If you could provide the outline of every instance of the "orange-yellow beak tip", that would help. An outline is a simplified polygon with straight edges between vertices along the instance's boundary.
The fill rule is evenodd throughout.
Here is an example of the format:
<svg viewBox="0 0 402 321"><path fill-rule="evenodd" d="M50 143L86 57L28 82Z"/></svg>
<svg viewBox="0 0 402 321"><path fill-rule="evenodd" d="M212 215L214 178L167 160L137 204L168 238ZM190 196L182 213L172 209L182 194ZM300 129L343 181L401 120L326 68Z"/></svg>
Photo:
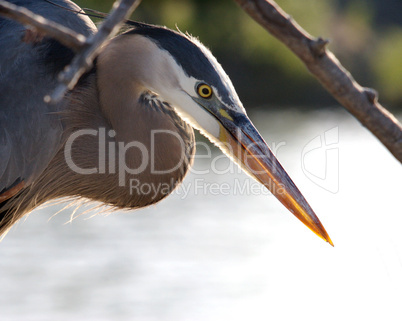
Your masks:
<svg viewBox="0 0 402 321"><path fill-rule="evenodd" d="M310 206L263 139L246 116L242 115L235 124L238 130L233 130L233 119L229 122L224 116L220 128L220 135L219 140L225 144L224 151L229 155L235 158L245 171L251 176L266 187L281 203L313 232L332 246L334 245L330 237ZM232 128L231 132L222 124L228 122L227 128Z"/></svg>
<svg viewBox="0 0 402 321"><path fill-rule="evenodd" d="M334 245L331 239L326 231L322 225L320 221L318 224L319 225L314 226L314 228L313 228L309 225L306 224L309 229L315 233L315 234L328 243L333 247L334 247ZM315 228L318 227L318 230Z"/></svg>
<svg viewBox="0 0 402 321"><path fill-rule="evenodd" d="M333 248L334 246L334 245L330 237L328 236L326 240Z"/></svg>

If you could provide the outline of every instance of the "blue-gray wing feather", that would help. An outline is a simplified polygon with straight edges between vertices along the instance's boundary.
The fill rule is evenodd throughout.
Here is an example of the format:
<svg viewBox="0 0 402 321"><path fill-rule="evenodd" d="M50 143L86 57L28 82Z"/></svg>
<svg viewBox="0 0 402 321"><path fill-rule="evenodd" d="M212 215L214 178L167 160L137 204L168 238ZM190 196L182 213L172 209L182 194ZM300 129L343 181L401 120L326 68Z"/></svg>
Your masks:
<svg viewBox="0 0 402 321"><path fill-rule="evenodd" d="M43 99L45 95L50 94L57 85L57 74L72 60L73 52L52 39L46 39L32 43L26 43L22 41L26 28L18 23L10 20L0 18L0 193L16 183L23 181L28 184L35 180L43 171L60 148L62 143L63 124L59 117L57 112L64 108L65 101L55 105L46 104ZM9 0L9 2L25 7L34 12L68 27L87 36L93 33L97 29L88 17L73 13L52 5L42 0ZM57 4L76 10L80 8L68 0L52 0Z"/></svg>

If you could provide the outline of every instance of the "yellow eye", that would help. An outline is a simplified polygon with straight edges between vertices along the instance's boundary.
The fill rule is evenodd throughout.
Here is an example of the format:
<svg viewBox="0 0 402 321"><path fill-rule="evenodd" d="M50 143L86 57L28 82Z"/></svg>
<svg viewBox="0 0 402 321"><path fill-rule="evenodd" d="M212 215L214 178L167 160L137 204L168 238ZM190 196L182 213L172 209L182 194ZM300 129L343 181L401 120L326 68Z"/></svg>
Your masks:
<svg viewBox="0 0 402 321"><path fill-rule="evenodd" d="M213 92L211 87L209 85L205 84L199 84L197 88L198 95L203 98L209 98L211 97Z"/></svg>

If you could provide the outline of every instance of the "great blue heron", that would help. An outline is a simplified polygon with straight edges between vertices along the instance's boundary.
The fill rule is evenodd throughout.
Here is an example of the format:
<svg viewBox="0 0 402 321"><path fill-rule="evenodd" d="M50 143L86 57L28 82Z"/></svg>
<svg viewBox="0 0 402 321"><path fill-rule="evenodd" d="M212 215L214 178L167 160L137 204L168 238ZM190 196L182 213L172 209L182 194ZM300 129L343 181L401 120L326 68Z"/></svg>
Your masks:
<svg viewBox="0 0 402 321"><path fill-rule="evenodd" d="M162 27L132 22L133 29L112 39L101 51L92 70L85 74L74 89L58 104L46 104L43 98L57 86L57 74L72 60L73 52L54 40L46 37L26 40L27 29L13 20L0 19L0 233L4 234L21 217L39 205L51 199L63 197L82 197L101 202L117 208L140 208L158 202L170 193L183 179L189 168L195 150L193 128L197 129L220 148L252 177L267 187L291 212L320 237L332 244L331 240L316 215L275 157L249 119L227 75L208 49L193 37ZM89 18L42 1L35 0L11 1L87 36L97 31ZM160 187L153 193L140 193L141 189L133 190L127 187L133 180L143 185ZM69 0L52 0L56 4L77 12L81 9Z"/></svg>

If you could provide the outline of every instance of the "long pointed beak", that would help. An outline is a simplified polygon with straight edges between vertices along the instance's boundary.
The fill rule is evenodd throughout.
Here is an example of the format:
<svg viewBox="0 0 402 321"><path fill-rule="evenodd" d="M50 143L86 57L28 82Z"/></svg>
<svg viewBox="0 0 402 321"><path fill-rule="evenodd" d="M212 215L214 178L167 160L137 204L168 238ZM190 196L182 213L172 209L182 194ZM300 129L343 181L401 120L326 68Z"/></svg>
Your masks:
<svg viewBox="0 0 402 321"><path fill-rule="evenodd" d="M219 117L220 123L220 134L219 139L225 146L226 151L234 157L245 171L272 192L275 197L292 213L312 231L318 236L333 246L333 244L327 232L314 212L294 183L281 165L265 142L246 115L239 114L234 118L230 117L226 112L225 115L220 114L224 117Z"/></svg>

